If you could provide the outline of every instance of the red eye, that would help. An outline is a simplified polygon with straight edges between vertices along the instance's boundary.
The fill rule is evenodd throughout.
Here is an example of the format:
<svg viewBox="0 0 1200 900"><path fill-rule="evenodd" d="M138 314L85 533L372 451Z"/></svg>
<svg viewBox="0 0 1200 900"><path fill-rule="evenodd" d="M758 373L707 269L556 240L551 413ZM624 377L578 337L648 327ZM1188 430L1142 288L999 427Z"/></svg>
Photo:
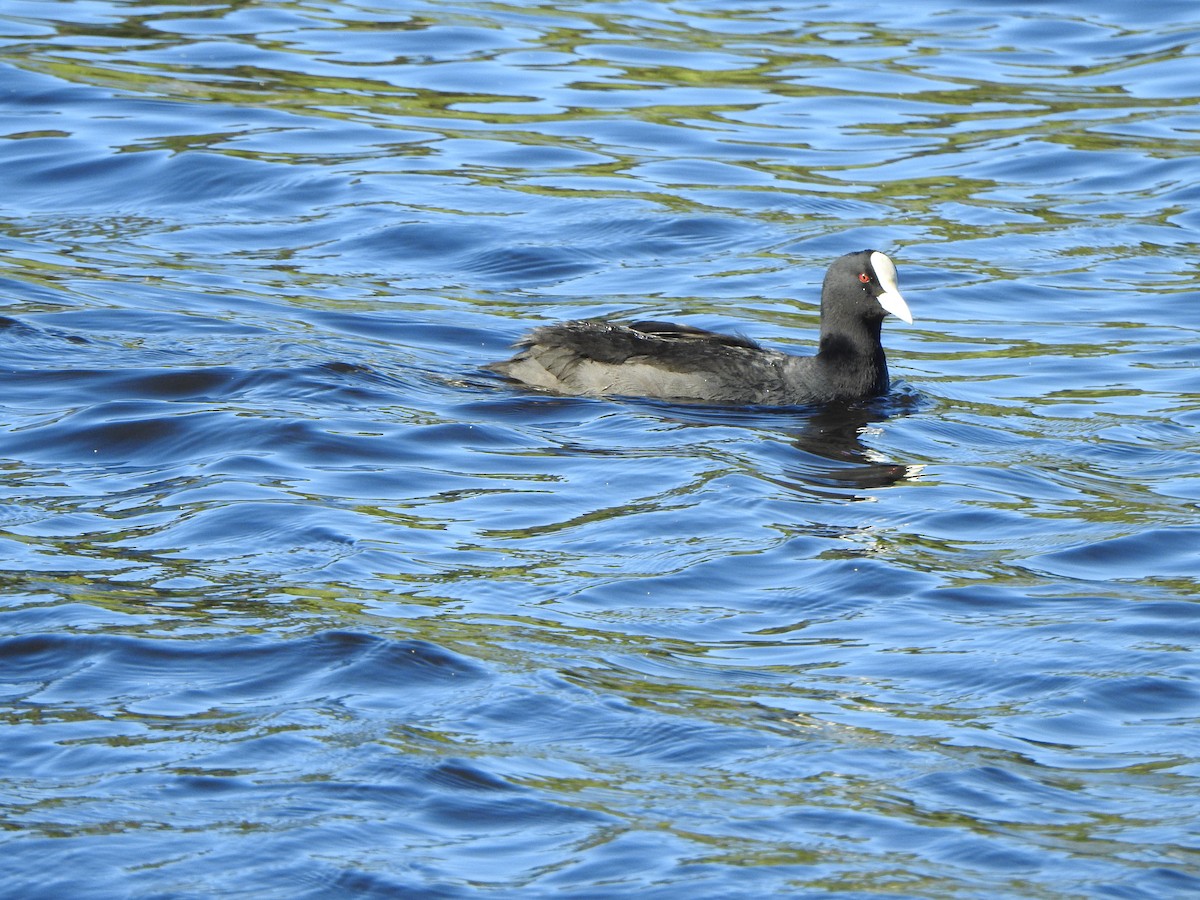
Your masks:
<svg viewBox="0 0 1200 900"><path fill-rule="evenodd" d="M871 277L866 273L862 273L858 276L861 283L867 284L871 281Z"/></svg>

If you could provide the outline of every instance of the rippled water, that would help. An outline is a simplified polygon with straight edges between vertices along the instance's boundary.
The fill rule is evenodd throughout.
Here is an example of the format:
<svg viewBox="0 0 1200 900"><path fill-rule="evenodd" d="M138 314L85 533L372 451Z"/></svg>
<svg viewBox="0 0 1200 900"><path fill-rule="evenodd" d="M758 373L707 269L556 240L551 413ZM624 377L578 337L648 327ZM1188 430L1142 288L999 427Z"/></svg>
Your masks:
<svg viewBox="0 0 1200 900"><path fill-rule="evenodd" d="M9 0L0 7L0 359L3 369L0 634L2 893L13 896L648 896L1176 897L1200 893L1200 456L1200 9L1188 2L1027 4L671 2L57 2ZM831 257L869 245L896 258L916 325L888 321L893 396L851 412L733 410L533 395L479 371L533 323L596 315L672 317L804 351L815 336L817 285Z"/></svg>

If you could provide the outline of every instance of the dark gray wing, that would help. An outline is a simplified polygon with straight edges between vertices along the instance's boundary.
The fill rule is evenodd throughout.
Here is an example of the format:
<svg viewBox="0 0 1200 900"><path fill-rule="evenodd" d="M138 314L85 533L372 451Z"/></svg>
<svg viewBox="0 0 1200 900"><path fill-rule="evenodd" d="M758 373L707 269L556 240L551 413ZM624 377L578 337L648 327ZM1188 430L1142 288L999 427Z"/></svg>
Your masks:
<svg viewBox="0 0 1200 900"><path fill-rule="evenodd" d="M739 347L752 350L762 350L761 346L755 342L742 336L715 332L684 324L655 320L640 320L629 323L628 327L637 332L670 340L683 340L708 343L722 346Z"/></svg>

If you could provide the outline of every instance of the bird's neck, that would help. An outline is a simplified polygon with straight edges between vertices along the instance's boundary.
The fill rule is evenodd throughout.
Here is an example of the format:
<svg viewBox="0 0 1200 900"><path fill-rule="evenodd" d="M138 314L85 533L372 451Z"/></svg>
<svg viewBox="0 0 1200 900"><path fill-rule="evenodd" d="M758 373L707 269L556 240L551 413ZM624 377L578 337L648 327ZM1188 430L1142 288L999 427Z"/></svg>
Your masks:
<svg viewBox="0 0 1200 900"><path fill-rule="evenodd" d="M883 317L864 320L858 320L851 323L837 323L822 321L818 354L872 356L881 345L881 333Z"/></svg>
<svg viewBox="0 0 1200 900"><path fill-rule="evenodd" d="M887 390L889 380L885 355L880 342L882 319L860 323L858 327L849 329L823 328L816 357L817 365L825 372L825 376L841 391L848 393L880 393Z"/></svg>

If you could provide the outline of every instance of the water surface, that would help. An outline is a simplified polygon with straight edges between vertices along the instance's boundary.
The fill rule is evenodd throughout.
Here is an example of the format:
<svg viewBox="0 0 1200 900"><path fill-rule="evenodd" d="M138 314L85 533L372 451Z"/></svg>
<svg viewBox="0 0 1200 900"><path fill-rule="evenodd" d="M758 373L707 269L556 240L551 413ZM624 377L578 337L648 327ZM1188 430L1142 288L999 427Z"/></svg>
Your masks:
<svg viewBox="0 0 1200 900"><path fill-rule="evenodd" d="M6 387L0 436L0 811L4 893L16 896L648 896L1179 897L1200 892L1199 368L1200 14L1191 2L998 5L713 2L516 4L13 2L0 10L0 351ZM831 257L868 246L893 255L916 322L885 327L894 393L855 410L740 410L535 395L480 371L533 324L594 315L671 317L805 353L813 347L820 278Z"/></svg>

